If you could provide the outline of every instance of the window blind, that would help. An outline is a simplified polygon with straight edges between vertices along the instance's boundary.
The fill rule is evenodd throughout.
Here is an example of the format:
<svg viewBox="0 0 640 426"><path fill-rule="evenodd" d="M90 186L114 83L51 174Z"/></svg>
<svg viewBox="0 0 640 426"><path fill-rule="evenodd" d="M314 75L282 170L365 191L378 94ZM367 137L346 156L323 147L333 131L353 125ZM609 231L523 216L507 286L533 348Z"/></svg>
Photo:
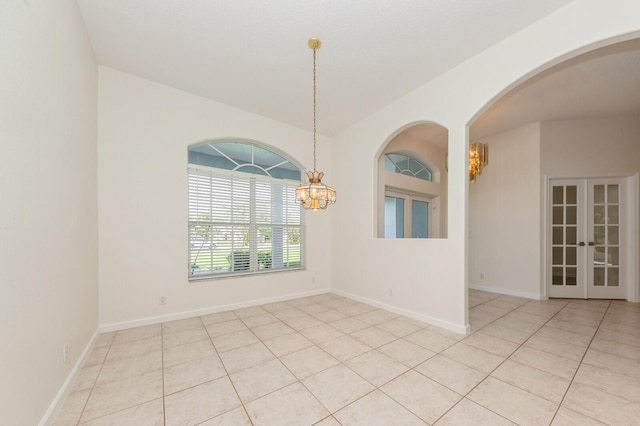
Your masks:
<svg viewBox="0 0 640 426"><path fill-rule="evenodd" d="M299 182L240 172L233 172L201 166L188 166L189 242L189 278L255 273L294 268L304 267L304 217L300 206L295 203L295 190Z"/></svg>

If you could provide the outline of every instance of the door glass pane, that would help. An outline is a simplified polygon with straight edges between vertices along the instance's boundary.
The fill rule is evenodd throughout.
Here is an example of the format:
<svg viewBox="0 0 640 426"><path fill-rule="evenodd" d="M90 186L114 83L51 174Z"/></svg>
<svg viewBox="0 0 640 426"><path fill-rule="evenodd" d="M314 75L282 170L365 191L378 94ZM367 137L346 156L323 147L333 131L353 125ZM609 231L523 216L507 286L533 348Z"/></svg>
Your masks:
<svg viewBox="0 0 640 426"><path fill-rule="evenodd" d="M611 185L607 185L607 202L610 203L617 203L619 202L618 193L618 185L616 184L609 184Z"/></svg>
<svg viewBox="0 0 640 426"><path fill-rule="evenodd" d="M597 224L605 224L605 206L594 206L594 223Z"/></svg>
<svg viewBox="0 0 640 426"><path fill-rule="evenodd" d="M619 286L619 269L617 268L608 268L608 276L607 285L615 287Z"/></svg>
<svg viewBox="0 0 640 426"><path fill-rule="evenodd" d="M555 265L563 265L563 248L561 247L553 247L552 254L552 264Z"/></svg>
<svg viewBox="0 0 640 426"><path fill-rule="evenodd" d="M567 186L566 189L566 195L567 201L566 199L566 204L577 204L577 186Z"/></svg>
<svg viewBox="0 0 640 426"><path fill-rule="evenodd" d="M613 226L608 226L608 243L614 245L620 244L619 243L619 229L617 225Z"/></svg>
<svg viewBox="0 0 640 426"><path fill-rule="evenodd" d="M566 215L567 213L566 222L568 224L576 224L577 222L577 207L575 206L567 206L566 209Z"/></svg>
<svg viewBox="0 0 640 426"><path fill-rule="evenodd" d="M604 185L595 185L594 188L594 203L601 204L605 203L604 190Z"/></svg>
<svg viewBox="0 0 640 426"><path fill-rule="evenodd" d="M563 268L561 267L553 267L552 270L552 285L563 285Z"/></svg>
<svg viewBox="0 0 640 426"><path fill-rule="evenodd" d="M603 226L594 226L594 241L596 245L603 245L605 242L605 227Z"/></svg>
<svg viewBox="0 0 640 426"><path fill-rule="evenodd" d="M567 267L566 270L566 285L570 285L573 286L577 285L577 268L575 267Z"/></svg>
<svg viewBox="0 0 640 426"><path fill-rule="evenodd" d="M553 207L553 224L562 224L564 223L563 212L563 207Z"/></svg>
<svg viewBox="0 0 640 426"><path fill-rule="evenodd" d="M385 199L385 238L404 238L404 200L401 198L390 197L388 195Z"/></svg>
<svg viewBox="0 0 640 426"><path fill-rule="evenodd" d="M608 206L608 223L611 224L618 224L619 222L619 209L617 205L612 205Z"/></svg>
<svg viewBox="0 0 640 426"><path fill-rule="evenodd" d="M577 228L572 226L573 227L566 227L566 243L569 244L576 244L577 240L576 238L577 232Z"/></svg>
<svg viewBox="0 0 640 426"><path fill-rule="evenodd" d="M617 247L609 247L608 250L608 256L607 261L608 259L608 265L612 265L616 266L619 265L619 248Z"/></svg>
<svg viewBox="0 0 640 426"><path fill-rule="evenodd" d="M576 247L566 247L566 265L570 265L574 266L577 264L576 261Z"/></svg>
<svg viewBox="0 0 640 426"><path fill-rule="evenodd" d="M561 227L555 226L557 227L553 227L553 236L552 238L554 246L556 244L563 244L563 231L562 227Z"/></svg>
<svg viewBox="0 0 640 426"><path fill-rule="evenodd" d="M600 265L604 265L605 263L605 247L594 247L594 264Z"/></svg>
<svg viewBox="0 0 640 426"><path fill-rule="evenodd" d="M554 186L552 192L553 190L553 199L552 203L555 204L563 204L563 186Z"/></svg>
<svg viewBox="0 0 640 426"><path fill-rule="evenodd" d="M600 267L596 267L595 269L594 267L594 285L597 286L604 286L604 268Z"/></svg>
<svg viewBox="0 0 640 426"><path fill-rule="evenodd" d="M411 226L412 232L411 238L428 238L428 215L429 211L428 207L429 205L427 202L412 200L412 217L412 222Z"/></svg>

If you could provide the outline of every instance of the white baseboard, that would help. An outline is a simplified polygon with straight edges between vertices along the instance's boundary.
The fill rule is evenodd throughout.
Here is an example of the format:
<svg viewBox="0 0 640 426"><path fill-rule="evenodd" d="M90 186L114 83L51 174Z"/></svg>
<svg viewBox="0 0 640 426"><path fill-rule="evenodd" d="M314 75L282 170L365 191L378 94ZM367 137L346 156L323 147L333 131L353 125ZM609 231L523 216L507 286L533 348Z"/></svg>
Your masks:
<svg viewBox="0 0 640 426"><path fill-rule="evenodd" d="M469 283L469 289L478 290L489 292L519 297L537 300L546 300L546 297L539 293L531 293L515 291L507 289L491 287L474 284Z"/></svg>
<svg viewBox="0 0 640 426"><path fill-rule="evenodd" d="M114 323L104 324L100 326L100 331L105 332L121 330L136 327L189 318L204 315L254 306L311 296L329 293L331 290L328 288L290 294L286 295L260 299L213 307L174 313L170 314Z"/></svg>
<svg viewBox="0 0 640 426"><path fill-rule="evenodd" d="M46 426L51 424L54 420L71 389L71 385L76 375L83 365L87 357L90 353L100 333L100 329L98 327L82 352L50 405L42 418L38 424L40 426Z"/></svg>
<svg viewBox="0 0 640 426"><path fill-rule="evenodd" d="M442 328L461 334L465 335L470 333L470 325L467 324L463 326L412 311L363 297L347 292L341 290L331 289L332 293L342 296L386 310L414 319Z"/></svg>

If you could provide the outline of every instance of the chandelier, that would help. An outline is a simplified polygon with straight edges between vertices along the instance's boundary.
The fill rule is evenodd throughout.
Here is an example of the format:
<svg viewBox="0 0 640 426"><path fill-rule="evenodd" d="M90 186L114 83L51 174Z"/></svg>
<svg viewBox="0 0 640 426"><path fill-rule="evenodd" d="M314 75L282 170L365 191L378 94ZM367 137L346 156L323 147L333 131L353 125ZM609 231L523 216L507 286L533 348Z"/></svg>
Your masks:
<svg viewBox="0 0 640 426"><path fill-rule="evenodd" d="M299 202L304 209L313 210L325 209L336 201L336 190L320 182L325 173L316 171L316 51L321 47L321 41L317 38L310 38L307 45L313 50L313 171L307 171L309 182L298 186L295 192L296 202Z"/></svg>
<svg viewBox="0 0 640 426"><path fill-rule="evenodd" d="M471 144L469 150L469 178L470 182L475 182L477 176L482 174L482 168L488 165L488 145L484 144L480 142L476 142Z"/></svg>

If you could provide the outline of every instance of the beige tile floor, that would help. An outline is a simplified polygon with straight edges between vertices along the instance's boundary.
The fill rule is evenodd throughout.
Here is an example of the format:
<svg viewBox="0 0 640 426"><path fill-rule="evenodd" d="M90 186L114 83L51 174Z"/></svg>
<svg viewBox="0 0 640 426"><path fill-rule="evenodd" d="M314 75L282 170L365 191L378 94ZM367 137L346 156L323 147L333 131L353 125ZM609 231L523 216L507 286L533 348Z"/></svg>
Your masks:
<svg viewBox="0 0 640 426"><path fill-rule="evenodd" d="M603 425L640 425L640 304L603 300L561 300L535 301L471 290L469 298L472 333L466 337L333 294L327 294L103 334L101 335L56 419L54 425L324 425Z"/></svg>

